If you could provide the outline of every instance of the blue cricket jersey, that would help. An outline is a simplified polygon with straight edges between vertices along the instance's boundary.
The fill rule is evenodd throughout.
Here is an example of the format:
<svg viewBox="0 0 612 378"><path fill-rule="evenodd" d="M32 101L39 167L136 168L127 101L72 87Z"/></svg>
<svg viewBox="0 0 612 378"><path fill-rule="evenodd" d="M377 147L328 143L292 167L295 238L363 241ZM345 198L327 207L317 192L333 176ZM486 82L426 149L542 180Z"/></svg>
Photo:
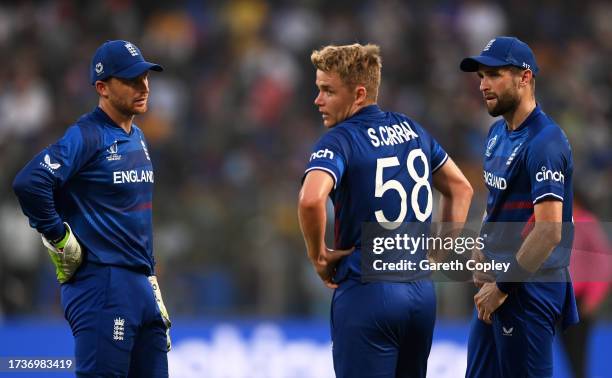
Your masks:
<svg viewBox="0 0 612 378"><path fill-rule="evenodd" d="M431 182L432 174L446 162L448 155L441 147L419 124L402 114L382 111L376 104L361 109L351 117L333 127L316 143L305 172L321 170L331 175L334 181L334 190L329 194L334 206L335 220L334 248L341 249L356 248L354 253L342 259L337 268L336 283L349 276L359 279L361 274L360 262L362 225L369 222L385 223L390 222L421 222L430 223L433 205Z"/></svg>
<svg viewBox="0 0 612 378"><path fill-rule="evenodd" d="M59 141L43 150L20 171L14 180L13 187L24 213L29 219L30 225L50 239L57 239L64 234L63 221L69 224L85 252L87 260L96 263L128 267L152 274L154 269L152 223L153 168L142 131L133 124L129 135L121 128L99 107L83 116L69 128Z"/></svg>
<svg viewBox="0 0 612 378"><path fill-rule="evenodd" d="M499 261L509 261L518 251L528 231L529 222L534 222L534 205L543 200L556 200L563 201L562 220L564 224L562 240L542 265L541 270L568 267L573 237L572 216L572 203L573 197L572 184L573 164L571 148L567 137L558 125L537 106L517 129L512 131L507 128L505 120L501 119L492 125L489 132L484 157L484 180L489 192L486 213L481 234L484 238L486 256Z"/></svg>

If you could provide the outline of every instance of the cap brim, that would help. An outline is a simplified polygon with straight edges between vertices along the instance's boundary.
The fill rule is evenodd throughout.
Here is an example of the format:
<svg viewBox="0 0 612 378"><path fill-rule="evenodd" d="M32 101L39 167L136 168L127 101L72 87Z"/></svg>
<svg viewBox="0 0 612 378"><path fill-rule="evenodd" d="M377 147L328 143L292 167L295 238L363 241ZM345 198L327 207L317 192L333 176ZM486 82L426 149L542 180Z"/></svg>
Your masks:
<svg viewBox="0 0 612 378"><path fill-rule="evenodd" d="M148 62L138 62L127 68L112 75L119 78L128 79L136 78L144 73L149 70L151 70L159 72L163 71L163 67L157 64Z"/></svg>
<svg viewBox="0 0 612 378"><path fill-rule="evenodd" d="M509 64L508 62L491 57L487 56L474 56L463 59L460 64L460 69L465 72L477 72L480 64L491 67L495 67L508 66Z"/></svg>

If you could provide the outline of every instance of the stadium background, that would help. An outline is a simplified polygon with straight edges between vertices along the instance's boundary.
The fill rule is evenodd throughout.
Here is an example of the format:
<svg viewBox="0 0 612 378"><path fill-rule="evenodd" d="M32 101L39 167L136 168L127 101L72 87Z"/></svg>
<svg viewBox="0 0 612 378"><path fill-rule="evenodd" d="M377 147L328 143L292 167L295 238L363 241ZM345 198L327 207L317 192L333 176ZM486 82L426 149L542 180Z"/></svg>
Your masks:
<svg viewBox="0 0 612 378"><path fill-rule="evenodd" d="M612 140L612 3L601 1L486 2L482 1L257 1L112 1L92 2L60 1L20 1L0 4L0 162L0 355L70 355L72 341L59 305L58 287L37 234L28 227L9 186L18 169L40 149L57 139L76 118L94 107L98 98L88 82L88 66L95 48L107 39L128 39L140 47L148 60L164 64L165 73L151 75L150 111L135 121L146 133L156 170L155 209L155 248L160 282L175 325L175 350L169 355L173 376L318 376L331 375L327 321L331 292L322 286L307 261L296 217L296 200L302 173L312 144L324 131L313 103L316 92L309 52L327 43L373 42L382 46L383 77L379 103L382 107L406 113L424 125L456 160L476 189L471 216L478 219L486 200L480 172L482 148L491 119L483 108L476 77L458 71L460 58L478 52L493 35L515 35L528 42L536 52L541 71L537 81L537 97L542 106L565 130L574 148L574 185L601 221L611 221ZM431 377L461 376L473 290L469 285L442 283L437 285L439 322L430 365ZM609 297L601 309L592 364L594 376L612 376L612 364L604 356L612 345L612 313ZM565 376L565 363L559 354L556 376Z"/></svg>

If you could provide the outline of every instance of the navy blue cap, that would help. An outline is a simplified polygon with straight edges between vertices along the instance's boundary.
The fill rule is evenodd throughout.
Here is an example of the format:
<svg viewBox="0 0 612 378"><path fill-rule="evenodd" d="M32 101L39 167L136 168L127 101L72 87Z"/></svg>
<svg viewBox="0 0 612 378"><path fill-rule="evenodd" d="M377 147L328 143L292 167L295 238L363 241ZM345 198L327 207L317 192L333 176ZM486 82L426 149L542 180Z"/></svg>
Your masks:
<svg viewBox="0 0 612 378"><path fill-rule="evenodd" d="M479 64L492 67L509 66L514 66L531 70L534 76L538 74L539 69L533 52L527 44L515 37L500 36L490 40L478 56L473 56L463 59L460 64L460 70L467 72L477 72Z"/></svg>
<svg viewBox="0 0 612 378"><path fill-rule="evenodd" d="M163 71L163 66L146 61L137 46L127 41L121 40L114 40L112 41L107 41L98 48L92 60L90 70L90 81L92 85L98 80L104 80L110 77L115 77L127 79L131 79L141 75L148 70Z"/></svg>

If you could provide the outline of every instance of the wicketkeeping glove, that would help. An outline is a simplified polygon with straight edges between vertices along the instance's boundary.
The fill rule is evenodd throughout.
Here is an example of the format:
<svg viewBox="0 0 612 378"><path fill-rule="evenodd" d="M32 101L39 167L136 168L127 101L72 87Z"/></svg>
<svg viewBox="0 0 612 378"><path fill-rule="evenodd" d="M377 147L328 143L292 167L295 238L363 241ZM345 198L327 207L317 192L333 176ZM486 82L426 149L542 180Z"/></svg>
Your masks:
<svg viewBox="0 0 612 378"><path fill-rule="evenodd" d="M82 262L82 254L81 247L68 224L64 223L66 230L66 234L62 240L55 244L52 243L42 235L42 240L56 269L56 274L57 280L61 283L67 282L74 274Z"/></svg>
<svg viewBox="0 0 612 378"><path fill-rule="evenodd" d="M169 331L171 326L171 323L168 312L165 306L156 276L155 275L147 277L152 287L156 302L161 314L164 323L166 327L167 345L167 350L170 351L171 349L171 340Z"/></svg>

